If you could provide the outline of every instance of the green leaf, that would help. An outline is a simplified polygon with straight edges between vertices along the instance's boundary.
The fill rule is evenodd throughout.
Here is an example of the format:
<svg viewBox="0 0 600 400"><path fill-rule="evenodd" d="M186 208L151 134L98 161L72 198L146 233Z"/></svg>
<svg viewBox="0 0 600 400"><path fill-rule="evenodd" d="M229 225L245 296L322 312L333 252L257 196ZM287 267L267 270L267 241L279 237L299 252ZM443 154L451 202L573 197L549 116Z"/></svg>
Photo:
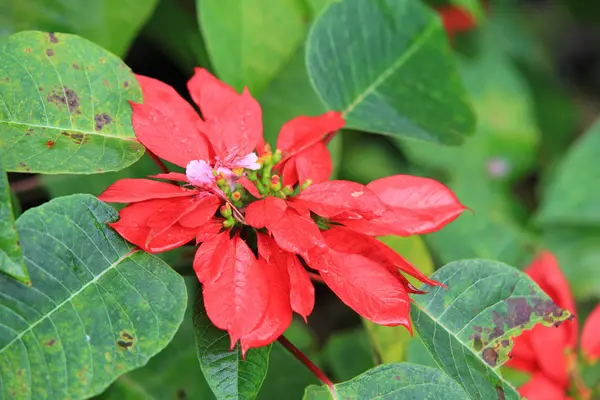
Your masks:
<svg viewBox="0 0 600 400"><path fill-rule="evenodd" d="M542 225L557 224L577 224L585 226L600 225L600 169L596 167L600 146L600 120L597 120L594 124L570 149L558 166L555 174L545 189L537 219Z"/></svg>
<svg viewBox="0 0 600 400"><path fill-rule="evenodd" d="M82 2L76 1L36 0L20 0L8 2L8 10L4 10L0 15L0 36L6 35L25 30L55 31L79 35L119 55L124 55L136 36L139 30L150 16L158 0L89 0Z"/></svg>
<svg viewBox="0 0 600 400"><path fill-rule="evenodd" d="M345 0L330 5L314 24L309 35L306 61L312 84L330 109L343 111L348 128L389 135L407 137L447 144L460 144L464 137L473 133L475 121L459 77L444 29L436 15L418 0L379 0L375 1Z"/></svg>
<svg viewBox="0 0 600 400"><path fill-rule="evenodd" d="M362 400L377 399L385 400L408 399L429 399L464 400L467 395L456 382L438 369L431 368L415 364L401 363L392 363L378 366L364 373L349 381L335 385L335 390L339 399L358 399ZM303 400L327 400L332 398L326 387L310 385L306 390Z"/></svg>
<svg viewBox="0 0 600 400"><path fill-rule="evenodd" d="M186 303L186 293L183 279L158 258L136 250L107 226L108 222L115 222L119 215L111 208L90 195L75 195L53 200L39 207L27 211L17 220L17 228L32 284L29 288L0 274L0 378L4 399L84 399L101 392L120 375L143 365L170 342L182 320Z"/></svg>
<svg viewBox="0 0 600 400"><path fill-rule="evenodd" d="M238 342L233 350L230 350L230 339L228 333L217 328L211 323L204 308L200 289L196 296L194 323L194 330L197 347L197 354L203 374L217 399L235 399L239 400L256 398L267 373L271 345L259 348L248 350L244 361Z"/></svg>
<svg viewBox="0 0 600 400"><path fill-rule="evenodd" d="M302 0L283 0L274 2L270 0L257 0L250 2L243 0L196 0L199 21L213 67L219 77L239 91L246 86L256 98L291 57L303 40L306 29L306 10Z"/></svg>
<svg viewBox="0 0 600 400"><path fill-rule="evenodd" d="M0 42L0 139L0 151L3 155L4 168L9 171L51 173L94 173L119 170L133 163L143 155L143 146L136 141L131 122L132 111L126 100L142 102L141 91L134 76L126 65L115 56L91 42L76 36L29 31L12 35Z"/></svg>
<svg viewBox="0 0 600 400"><path fill-rule="evenodd" d="M258 398L267 400L280 399L297 399L301 398L306 387L311 384L319 383L316 377L296 358L278 342L274 342L272 348L270 355L269 366L267 375L260 392ZM318 352L317 341L315 335L304 321L294 319L289 328L284 332L285 337L297 347L301 351L314 363L321 367L320 356Z"/></svg>
<svg viewBox="0 0 600 400"><path fill-rule="evenodd" d="M149 400L172 399L208 399L213 398L211 390L203 377L197 359L193 333L193 319L194 294L198 285L196 277L191 277L186 279L188 290L188 306L185 313L185 317L176 335L166 348L150 360L147 365L121 377L111 385L109 389L95 400Z"/></svg>
<svg viewBox="0 0 600 400"><path fill-rule="evenodd" d="M411 335L406 328L399 326L394 327L378 325L365 319L361 319L369 335L371 341L382 363L387 363L405 361L406 357L407 348L410 342L418 339ZM434 270L433 262L421 237L417 236L406 237L392 236L386 236L377 238L410 262L428 276L432 274ZM420 285L419 281L412 277L408 277L409 281L416 287Z"/></svg>
<svg viewBox="0 0 600 400"><path fill-rule="evenodd" d="M414 296L411 318L423 342L439 366L450 376L459 382L472 399L521 399L516 390L499 375L499 368L507 362L513 345L513 338L538 323L547 326L556 325L570 317L569 312L558 307L526 274L500 262L484 260L464 260L450 263L436 272L432 277L449 288L421 286L428 294Z"/></svg>
<svg viewBox="0 0 600 400"><path fill-rule="evenodd" d="M2 159L0 156L0 273L4 273L29 285L30 284L27 270L23 261L23 258L14 221L11 193L7 177L2 167Z"/></svg>
<svg viewBox="0 0 600 400"><path fill-rule="evenodd" d="M337 333L331 336L323 350L327 363L330 367L333 374L333 378L338 381L344 381L350 379L368 369L374 367L374 355L369 343L369 338L366 332L362 329L357 329L352 331Z"/></svg>

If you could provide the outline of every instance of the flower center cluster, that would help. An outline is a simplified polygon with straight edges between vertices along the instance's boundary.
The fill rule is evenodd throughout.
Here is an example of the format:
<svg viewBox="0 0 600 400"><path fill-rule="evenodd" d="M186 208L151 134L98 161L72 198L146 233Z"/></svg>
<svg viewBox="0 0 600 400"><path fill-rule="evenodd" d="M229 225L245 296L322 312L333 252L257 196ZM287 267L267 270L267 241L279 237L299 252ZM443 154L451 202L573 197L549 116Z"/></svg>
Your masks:
<svg viewBox="0 0 600 400"><path fill-rule="evenodd" d="M247 205L257 200L257 193L262 197L272 196L284 199L307 187L312 182L308 179L296 189L290 185L282 186L281 177L272 170L282 160L282 152L278 149L273 153L267 143L260 158L253 152L241 157L227 157L221 160L217 158L213 167L204 160L195 160L190 162L186 169L186 176L192 185L210 191L215 191L227 201L218 211L225 220L222 225L227 228L234 226L243 214ZM246 178L243 185L239 179Z"/></svg>

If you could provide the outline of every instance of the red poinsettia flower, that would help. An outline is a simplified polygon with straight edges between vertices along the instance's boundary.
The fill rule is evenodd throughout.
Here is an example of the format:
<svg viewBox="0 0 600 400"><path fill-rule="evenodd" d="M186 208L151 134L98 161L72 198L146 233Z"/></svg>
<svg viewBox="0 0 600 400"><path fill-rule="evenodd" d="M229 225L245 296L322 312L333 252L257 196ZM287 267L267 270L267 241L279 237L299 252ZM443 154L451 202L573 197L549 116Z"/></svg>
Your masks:
<svg viewBox="0 0 600 400"><path fill-rule="evenodd" d="M578 321L576 317L564 322L557 328L538 325L517 337L511 354L512 358L506 365L512 368L530 373L532 378L524 385L519 388L520 394L530 400L565 399L570 399L567 394L570 389L578 391L582 399L589 395L588 390L580 384L577 372ZM552 253L545 251L539 255L525 271L552 299L558 306L568 310L574 315L576 310L575 302L568 283L561 271L556 258ZM584 356L591 362L595 362L600 356L600 340L597 333L600 328L600 305L589 316L584 326L579 345Z"/></svg>
<svg viewBox="0 0 600 400"><path fill-rule="evenodd" d="M134 130L138 139L150 152L185 169L185 173L160 174L152 177L180 182L184 185L144 179L123 179L110 186L100 197L103 201L129 203L120 213L120 220L110 225L126 239L151 253L166 251L195 240L200 244L194 260L194 269L202 285L206 311L214 325L229 332L232 346L239 340L243 351L271 343L289 326L293 311L306 318L314 308L314 290L307 267L312 269L345 303L367 319L383 325L402 325L410 329L408 293L418 293L402 273L408 274L431 285L437 285L399 255L376 239L372 235L410 235L435 231L456 218L464 209L450 190L434 180L403 175L381 179L366 185L344 181L327 181L331 172L331 159L325 143L344 123L340 113L330 112L314 117L299 116L282 126L276 152L263 144L261 109L246 89L241 95L202 69L198 69L187 85L202 114L202 118L168 85L150 78L137 76L144 95L144 104L132 104Z"/></svg>
<svg viewBox="0 0 600 400"><path fill-rule="evenodd" d="M450 5L435 6L435 11L441 16L442 23L451 42L453 41L454 36L458 33L468 32L476 28L478 24L475 18L471 15L469 11L462 7L457 5ZM489 10L487 2L482 2L487 12Z"/></svg>

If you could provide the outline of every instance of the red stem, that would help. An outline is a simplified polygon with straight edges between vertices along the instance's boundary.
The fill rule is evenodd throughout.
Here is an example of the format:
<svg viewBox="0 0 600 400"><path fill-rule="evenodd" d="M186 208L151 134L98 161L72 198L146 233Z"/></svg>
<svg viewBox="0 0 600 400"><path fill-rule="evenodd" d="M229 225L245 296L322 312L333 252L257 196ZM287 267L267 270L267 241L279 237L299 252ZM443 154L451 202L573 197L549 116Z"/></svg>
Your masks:
<svg viewBox="0 0 600 400"><path fill-rule="evenodd" d="M163 173L167 174L170 172L168 168L165 165L155 154L148 150L147 151L148 155L150 156L152 160L159 168Z"/></svg>
<svg viewBox="0 0 600 400"><path fill-rule="evenodd" d="M278 339L279 343L285 348L309 369L321 382L327 386L332 395L334 399L337 399L334 388L333 382L304 354L288 340L282 335Z"/></svg>
<svg viewBox="0 0 600 400"><path fill-rule="evenodd" d="M318 274L309 272L307 270L307 273L310 279L313 281L325 284L325 282L323 278Z"/></svg>

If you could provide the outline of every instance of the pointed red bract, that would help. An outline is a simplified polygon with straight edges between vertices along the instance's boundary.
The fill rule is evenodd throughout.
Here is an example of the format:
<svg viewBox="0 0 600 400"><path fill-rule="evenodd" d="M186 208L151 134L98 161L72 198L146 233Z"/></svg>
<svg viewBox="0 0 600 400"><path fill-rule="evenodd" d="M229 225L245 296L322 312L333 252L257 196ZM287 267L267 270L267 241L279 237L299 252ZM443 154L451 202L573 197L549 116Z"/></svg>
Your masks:
<svg viewBox="0 0 600 400"><path fill-rule="evenodd" d="M219 118L231 104L237 100L239 95L234 89L225 83L219 80L204 68L195 68L193 77L188 81L187 86L193 100L198 106L202 112L202 116L205 121L210 121Z"/></svg>
<svg viewBox="0 0 600 400"><path fill-rule="evenodd" d="M276 197L268 196L261 200L256 201L247 206L245 218L247 223L251 226L258 229L275 224L284 216L287 206L285 201Z"/></svg>
<svg viewBox="0 0 600 400"><path fill-rule="evenodd" d="M142 89L144 100L143 104L130 103L133 109L133 115L132 119L134 131L139 141L154 154L166 160L184 168L192 160L207 160L210 152L208 140L198 129L199 117L192 107L170 86L160 81L150 78L137 75L136 77Z"/></svg>
<svg viewBox="0 0 600 400"><path fill-rule="evenodd" d="M267 278L262 270L262 266L244 241L235 235L231 240L226 241L224 246L217 247L211 261L220 272L217 277L207 281L203 285L203 294L205 307L208 316L215 326L229 332L232 348L238 339L254 330L262 321L267 311L270 290Z"/></svg>
<svg viewBox="0 0 600 400"><path fill-rule="evenodd" d="M193 264L193 267L198 279L201 283L206 284L217 279L220 276L222 263L217 259L221 253L225 253L230 244L229 231L225 231L203 241L196 252Z"/></svg>
<svg viewBox="0 0 600 400"><path fill-rule="evenodd" d="M330 218L343 216L345 218L365 218L370 219L382 214L387 209L381 201L370 189L358 183L347 181L335 180L311 185L305 189L297 196L292 200L301 204L315 213L323 217Z"/></svg>
<svg viewBox="0 0 600 400"><path fill-rule="evenodd" d="M329 152L325 144L321 142L319 142L300 152L294 156L298 180L301 184L310 178L313 184L327 181L329 179L333 169L332 162Z"/></svg>
<svg viewBox="0 0 600 400"><path fill-rule="evenodd" d="M410 305L409 298L405 288L395 276L383 266L361 255L353 254L342 254L331 250L327 253L313 257L312 267L319 269L321 277L330 288L343 302L365 318L380 325L391 326L401 325L412 330L409 317ZM318 267L324 264L325 268Z"/></svg>
<svg viewBox="0 0 600 400"><path fill-rule="evenodd" d="M527 383L519 388L519 394L529 400L566 400L570 399L565 393L563 388L557 385L551 380L541 373L539 373L534 375Z"/></svg>
<svg viewBox="0 0 600 400"><path fill-rule="evenodd" d="M241 177L237 182L245 188L250 194L256 198L262 198L262 196L258 190L255 184L246 177Z"/></svg>
<svg viewBox="0 0 600 400"><path fill-rule="evenodd" d="M216 218L212 218L207 222L200 227L196 229L196 244L212 238L220 232L223 227L223 220L218 219Z"/></svg>
<svg viewBox="0 0 600 400"><path fill-rule="evenodd" d="M182 226L190 228L197 228L207 223L212 218L219 207L224 201L218 196L209 194L195 200L195 207L180 218L179 222Z"/></svg>
<svg viewBox="0 0 600 400"><path fill-rule="evenodd" d="M325 242L321 233L317 225L310 219L304 217L294 209L288 207L280 219L272 223L265 225L274 238L279 247L289 252L299 254L306 258L308 251L316 247L321 248L325 248Z"/></svg>
<svg viewBox="0 0 600 400"><path fill-rule="evenodd" d="M307 272L301 264L297 256L287 253L283 261L287 267L291 285L290 292L290 299L292 310L302 316L305 320L311 314L314 307L315 301L314 287Z"/></svg>
<svg viewBox="0 0 600 400"><path fill-rule="evenodd" d="M162 174L152 175L149 177L159 179L164 179L174 181L184 182L189 183L189 181L186 175L182 173L172 172L170 172L166 174Z"/></svg>
<svg viewBox="0 0 600 400"><path fill-rule="evenodd" d="M600 357L600 305L597 305L592 312L588 316L583 327L581 338L581 347L584 354L589 361L594 362Z"/></svg>
<svg viewBox="0 0 600 400"><path fill-rule="evenodd" d="M326 134L343 128L345 123L339 112L334 111L330 111L319 116L313 117L303 116L297 117L285 123L280 130L277 142L277 148L285 152L295 153L321 141Z"/></svg>
<svg viewBox="0 0 600 400"><path fill-rule="evenodd" d="M194 190L189 190L173 184L145 179L133 179L127 178L118 180L107 188L98 198L104 202L125 203L130 203L143 201L153 199L167 198L186 197L199 193Z"/></svg>

